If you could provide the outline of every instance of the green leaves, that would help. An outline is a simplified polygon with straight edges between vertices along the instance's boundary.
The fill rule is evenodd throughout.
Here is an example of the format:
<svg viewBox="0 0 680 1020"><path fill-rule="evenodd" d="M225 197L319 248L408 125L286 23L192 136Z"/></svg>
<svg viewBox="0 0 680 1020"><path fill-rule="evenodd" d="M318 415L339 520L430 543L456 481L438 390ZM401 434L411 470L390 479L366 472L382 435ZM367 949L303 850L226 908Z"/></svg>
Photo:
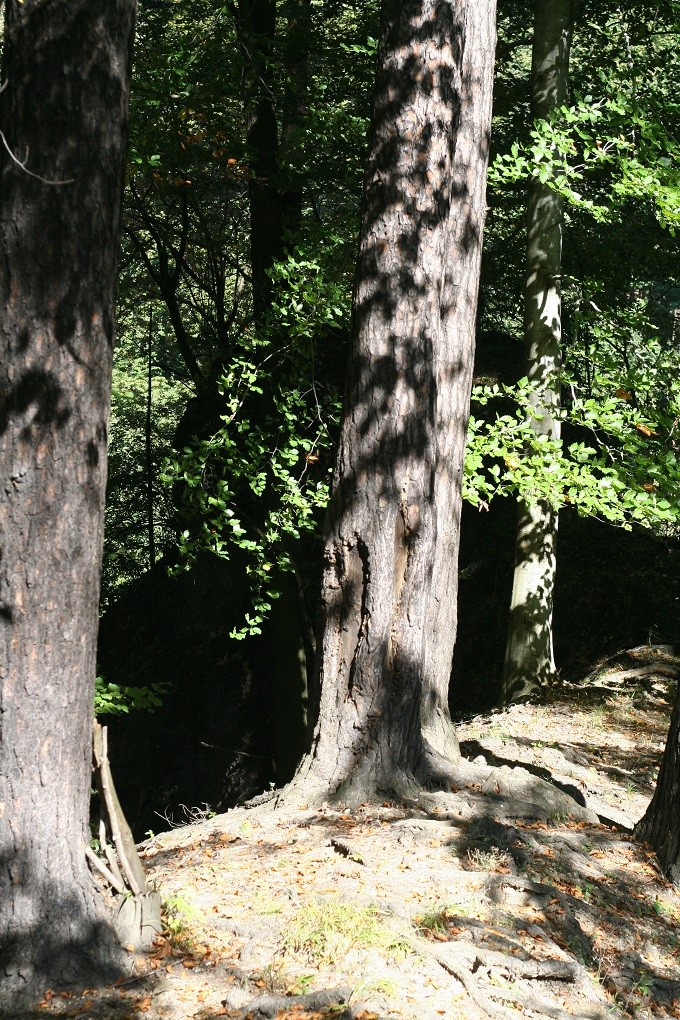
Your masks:
<svg viewBox="0 0 680 1020"><path fill-rule="evenodd" d="M475 505L486 504L497 495L513 495L530 504L545 502L556 508L569 504L584 516L593 516L624 528L636 523L657 530L680 527L680 462L674 438L680 413L680 388L677 352L665 352L653 336L626 354L628 369L624 374L622 361L602 356L604 338L613 336L600 312L598 342L573 348L562 380L570 396L559 417L584 437L567 443L535 435L529 424L534 413L531 403L532 386L526 378L513 386L476 386L473 391L473 406L484 413L470 418L464 480L464 498ZM493 415L493 403L500 400L514 402L514 412ZM579 381L585 374L579 360L587 358L591 376L589 393ZM647 367L656 350L657 372Z"/></svg>
<svg viewBox="0 0 680 1020"><path fill-rule="evenodd" d="M348 315L346 290L326 280L319 264L295 251L277 265L271 275L279 285L271 314L272 328L262 336L242 335L236 352L226 366L219 387L224 400L223 425L209 438L197 441L166 461L163 473L165 484L180 490L185 513L192 523L181 535L179 546L185 565L203 548L227 559L237 551L245 557L251 604L242 624L230 633L235 640L259 633L273 601L279 597L280 574L294 570L293 552L303 533L315 533L329 497L332 437L339 417L339 399L335 393L315 377L315 339L325 327L338 327Z"/></svg>
<svg viewBox="0 0 680 1020"><path fill-rule="evenodd" d="M144 687L124 686L107 682L101 677L97 677L95 687L95 716L121 714L126 714L132 711L141 711L154 712L162 703L162 698L167 689L164 685L156 683Z"/></svg>
<svg viewBox="0 0 680 1020"><path fill-rule="evenodd" d="M659 121L650 119L641 112L631 97L618 93L598 100L589 95L570 106L556 109L548 119L536 121L531 130L529 142L512 144L510 152L497 157L489 171L489 184L501 187L532 179L548 185L572 206L587 211L600 223L616 217L625 201L650 201L660 224L672 230L680 224L680 172L677 168L680 149L672 134L666 132Z"/></svg>

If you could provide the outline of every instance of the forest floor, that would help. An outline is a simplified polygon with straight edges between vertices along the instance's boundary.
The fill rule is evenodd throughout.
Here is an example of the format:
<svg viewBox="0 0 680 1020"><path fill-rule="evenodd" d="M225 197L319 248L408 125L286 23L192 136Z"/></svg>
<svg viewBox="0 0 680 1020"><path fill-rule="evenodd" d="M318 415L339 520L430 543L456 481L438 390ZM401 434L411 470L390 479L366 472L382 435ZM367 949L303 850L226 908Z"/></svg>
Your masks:
<svg viewBox="0 0 680 1020"><path fill-rule="evenodd" d="M417 1020L541 1017L680 1017L680 894L661 879L650 849L633 841L631 829L649 804L666 736L679 659L662 649L636 649L611 660L579 685L561 685L541 704L522 705L460 723L458 730L464 755L486 769L487 780L449 794L430 797L423 804L367 806L355 810L242 808L152 837L142 845L142 857L165 902L166 930L130 980L104 991L48 995L30 1017L78 1016L98 1020L211 1018L302 1020ZM527 779L525 797L503 797L507 776ZM530 783L545 779L562 799L533 798Z"/></svg>

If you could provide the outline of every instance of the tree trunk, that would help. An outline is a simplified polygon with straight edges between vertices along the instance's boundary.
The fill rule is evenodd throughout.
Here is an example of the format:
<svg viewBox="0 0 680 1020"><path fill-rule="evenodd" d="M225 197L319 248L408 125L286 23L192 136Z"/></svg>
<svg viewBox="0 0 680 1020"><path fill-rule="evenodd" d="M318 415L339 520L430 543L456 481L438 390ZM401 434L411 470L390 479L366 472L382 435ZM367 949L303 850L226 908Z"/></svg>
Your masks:
<svg viewBox="0 0 680 1020"><path fill-rule="evenodd" d="M58 4L32 0L7 0L1 117L0 188L0 791L0 1011L19 1009L49 985L70 982L86 984L120 973L122 957L111 919L87 869L93 699L117 260L135 0L62 0Z"/></svg>
<svg viewBox="0 0 680 1020"><path fill-rule="evenodd" d="M294 4L288 6L288 12L284 61L287 79L281 106L281 160L284 170L284 180L282 184L282 224L284 232L294 236L300 230L303 208L303 180L300 172L295 173L292 168L296 155L299 162L300 154L305 152L304 120L307 113L307 97L309 70L309 53L312 29L310 0L295 0Z"/></svg>
<svg viewBox="0 0 680 1020"><path fill-rule="evenodd" d="M648 842L656 852L660 868L665 877L675 885L680 885L680 687L679 685L663 758L654 795L644 816L635 827L635 837Z"/></svg>
<svg viewBox="0 0 680 1020"><path fill-rule="evenodd" d="M446 702L456 626L457 565L463 453L468 415L490 123L495 25L493 0L384 0L353 311L352 346L343 425L327 526L322 595L323 617L320 645L321 707L311 753L299 770L295 785L303 791L353 802L427 787L448 788L459 750Z"/></svg>
<svg viewBox="0 0 680 1020"><path fill-rule="evenodd" d="M261 327L270 309L273 290L269 272L274 261L283 254L283 213L279 182L278 126L269 65L275 33L277 10L277 0L239 0L239 19L238 30L244 61L244 108L246 123L246 137L250 153L249 199L251 231L251 266L254 322Z"/></svg>
<svg viewBox="0 0 680 1020"><path fill-rule="evenodd" d="M145 430L145 450L147 522L149 569L153 570L156 560L154 510L154 472L152 442L153 383L152 364L153 315L150 308L147 355L147 392Z"/></svg>
<svg viewBox="0 0 680 1020"><path fill-rule="evenodd" d="M527 225L527 278L525 290L525 334L527 374L532 387L530 425L536 435L558 439L560 434L559 408L560 404L559 378L561 365L561 262L563 219L563 200L546 185L533 178L529 186ZM520 504L511 608L500 703L505 704L524 698L555 677L552 631L552 615L556 562L555 551L558 515L546 502L533 505ZM569 51L573 0L535 0L532 66L532 120L546 119L555 108L566 102L568 90Z"/></svg>

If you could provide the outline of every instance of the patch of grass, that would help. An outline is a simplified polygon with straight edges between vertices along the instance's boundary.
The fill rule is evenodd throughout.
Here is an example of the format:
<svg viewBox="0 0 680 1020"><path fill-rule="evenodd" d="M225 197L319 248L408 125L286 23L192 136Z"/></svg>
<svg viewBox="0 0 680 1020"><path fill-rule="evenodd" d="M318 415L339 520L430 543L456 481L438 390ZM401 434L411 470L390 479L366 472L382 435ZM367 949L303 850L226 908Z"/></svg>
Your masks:
<svg viewBox="0 0 680 1020"><path fill-rule="evenodd" d="M415 923L419 934L442 934L447 932L448 928L448 920L453 908L444 906L435 908L420 915L415 918Z"/></svg>
<svg viewBox="0 0 680 1020"><path fill-rule="evenodd" d="M314 964L330 963L342 958L352 949L361 948L406 953L407 946L385 921L376 907L362 907L333 898L316 900L302 906L287 927L282 940L282 951L288 954L299 954Z"/></svg>
<svg viewBox="0 0 680 1020"><path fill-rule="evenodd" d="M389 978L381 977L379 978L367 978L359 982L352 990L352 1000L358 1001L369 998L373 995L382 995L388 999L397 999L399 994L399 990L396 983Z"/></svg>
<svg viewBox="0 0 680 1020"><path fill-rule="evenodd" d="M251 907L254 913L264 916L274 915L282 912L282 906L276 902L273 893L269 886L258 883L251 895Z"/></svg>
<svg viewBox="0 0 680 1020"><path fill-rule="evenodd" d="M293 986L292 980L286 970L282 961L273 961L260 970L253 974L252 978L256 986L265 990L273 994L299 994L291 990Z"/></svg>
<svg viewBox="0 0 680 1020"><path fill-rule="evenodd" d="M499 868L507 868L509 863L509 857L507 853L494 845L485 849L480 847L472 848L467 851L467 864L471 870L480 871L494 871Z"/></svg>

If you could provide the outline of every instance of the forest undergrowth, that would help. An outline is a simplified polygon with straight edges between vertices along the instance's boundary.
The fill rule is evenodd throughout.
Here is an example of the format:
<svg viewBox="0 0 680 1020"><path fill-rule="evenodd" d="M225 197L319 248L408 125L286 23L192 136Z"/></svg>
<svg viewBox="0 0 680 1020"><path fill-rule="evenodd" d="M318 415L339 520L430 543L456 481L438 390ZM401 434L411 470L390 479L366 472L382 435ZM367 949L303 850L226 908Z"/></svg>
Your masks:
<svg viewBox="0 0 680 1020"><path fill-rule="evenodd" d="M430 795L408 804L368 805L349 811L335 805L314 809L269 803L255 809L241 808L148 838L140 850L165 904L165 931L148 956L138 958L135 976L106 990L48 994L28 1017L81 1017L96 1020L223 1018L230 1020L361 1020L548 1017L555 1018L680 1017L680 895L660 877L652 851L633 840L631 831L651 797L665 740L680 659L668 648L640 648L616 657L578 684L561 684L543 701L460 722L458 729L464 755L486 769L487 780L447 794ZM557 795L532 797L531 790L544 790L543 780ZM510 788L527 790L525 797L503 795Z"/></svg>

